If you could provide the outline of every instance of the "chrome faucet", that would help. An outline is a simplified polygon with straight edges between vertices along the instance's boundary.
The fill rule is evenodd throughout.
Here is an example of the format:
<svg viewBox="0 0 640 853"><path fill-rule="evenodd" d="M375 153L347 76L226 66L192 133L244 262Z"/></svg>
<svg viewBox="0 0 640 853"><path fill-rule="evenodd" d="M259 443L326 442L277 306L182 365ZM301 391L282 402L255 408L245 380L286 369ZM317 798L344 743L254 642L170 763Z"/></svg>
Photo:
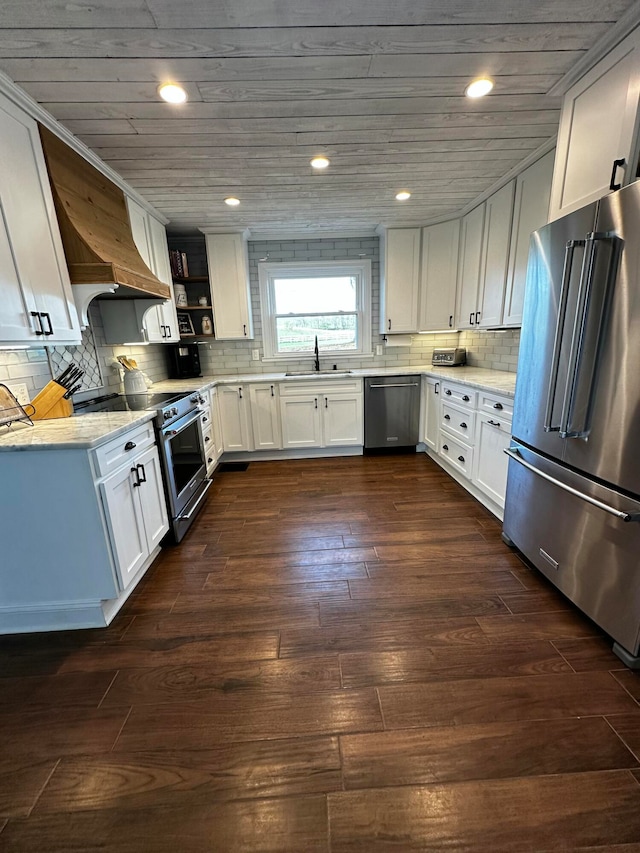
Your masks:
<svg viewBox="0 0 640 853"><path fill-rule="evenodd" d="M320 370L319 354L318 339L317 334L315 337L315 342L314 351L315 355L314 368L315 372L319 372Z"/></svg>

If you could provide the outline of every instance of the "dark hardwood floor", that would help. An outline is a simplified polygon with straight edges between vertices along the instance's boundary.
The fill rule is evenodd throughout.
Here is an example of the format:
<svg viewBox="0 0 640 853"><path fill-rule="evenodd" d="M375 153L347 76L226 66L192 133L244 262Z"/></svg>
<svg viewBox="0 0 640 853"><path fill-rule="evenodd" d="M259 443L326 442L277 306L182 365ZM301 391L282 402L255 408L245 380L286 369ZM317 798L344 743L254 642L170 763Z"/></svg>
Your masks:
<svg viewBox="0 0 640 853"><path fill-rule="evenodd" d="M281 853L408 851L640 851L640 678L623 667L597 629L500 541L500 524L424 455L253 463L247 471L218 474L207 506L181 546L164 552L110 629L0 638L0 850L32 853L262 851Z"/></svg>

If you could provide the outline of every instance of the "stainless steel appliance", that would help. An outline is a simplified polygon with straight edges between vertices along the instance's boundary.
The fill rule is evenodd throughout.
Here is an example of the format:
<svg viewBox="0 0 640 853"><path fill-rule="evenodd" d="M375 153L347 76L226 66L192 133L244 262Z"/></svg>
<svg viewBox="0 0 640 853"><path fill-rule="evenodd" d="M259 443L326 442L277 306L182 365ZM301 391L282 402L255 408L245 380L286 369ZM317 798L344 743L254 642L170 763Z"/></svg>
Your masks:
<svg viewBox="0 0 640 853"><path fill-rule="evenodd" d="M206 478L206 461L199 406L205 401L198 391L185 393L112 395L87 401L77 406L76 413L80 415L91 412L156 410L156 416L154 421L162 466L169 514L172 520L172 532L175 542L180 542L203 505L205 495L212 482Z"/></svg>
<svg viewBox="0 0 640 853"><path fill-rule="evenodd" d="M640 383L637 376L640 363L640 184L633 184L532 234L518 368L504 523L504 540L516 546L554 584L614 639L614 650L628 666L640 667L640 571L637 564L640 551Z"/></svg>
<svg viewBox="0 0 640 853"><path fill-rule="evenodd" d="M452 348L442 348L434 349L432 356L432 364L443 366L460 366L466 364L466 348L450 347Z"/></svg>
<svg viewBox="0 0 640 853"><path fill-rule="evenodd" d="M364 445L366 449L381 448L400 448L415 447L419 440L419 416L420 384L419 377L408 375L386 375L381 376L365 378L364 399Z"/></svg>

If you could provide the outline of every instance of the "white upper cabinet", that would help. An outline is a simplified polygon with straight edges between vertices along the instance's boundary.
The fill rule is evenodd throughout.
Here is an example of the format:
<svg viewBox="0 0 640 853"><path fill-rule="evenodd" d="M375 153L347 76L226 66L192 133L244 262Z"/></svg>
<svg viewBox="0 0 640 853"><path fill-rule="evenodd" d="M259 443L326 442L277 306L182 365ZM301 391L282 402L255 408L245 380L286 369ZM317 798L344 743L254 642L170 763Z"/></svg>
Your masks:
<svg viewBox="0 0 640 853"><path fill-rule="evenodd" d="M0 96L0 293L0 343L45 344L80 344L81 334L45 164L37 123L5 97Z"/></svg>
<svg viewBox="0 0 640 853"><path fill-rule="evenodd" d="M475 325L485 328L501 326L508 264L514 193L514 181L511 181L487 199L485 206L485 213L481 269Z"/></svg>
<svg viewBox="0 0 640 853"><path fill-rule="evenodd" d="M529 167L517 177L516 183L509 266L503 313L503 325L513 325L517 326L521 324L531 233L546 224L548 220L549 203L555 152L551 151Z"/></svg>
<svg viewBox="0 0 640 853"><path fill-rule="evenodd" d="M475 328L478 309L478 300L482 255L485 208L485 204L482 204L463 217L461 221L459 266L458 271L458 292L457 297L456 324L457 328Z"/></svg>
<svg viewBox="0 0 640 853"><path fill-rule="evenodd" d="M158 279L172 286L172 282L168 251L168 247L165 226L134 200L126 198L133 239L137 249L145 263ZM160 303L149 308L144 315L141 330L145 340L155 343L171 343L180 341L175 303L172 299ZM122 304L122 311L129 310Z"/></svg>
<svg viewBox="0 0 640 853"><path fill-rule="evenodd" d="M417 332L419 328L418 306L420 285L420 250L421 228L388 228L381 238L381 301L380 330L382 334L405 333Z"/></svg>
<svg viewBox="0 0 640 853"><path fill-rule="evenodd" d="M460 221L457 219L424 228L422 234L420 311L420 331L435 331L453 328L455 315L456 278L457 274Z"/></svg>
<svg viewBox="0 0 640 853"><path fill-rule="evenodd" d="M228 234L206 234L206 245L214 319L214 334L217 339L246 339L253 338L253 329L248 264L247 242L241 233Z"/></svg>
<svg viewBox="0 0 640 853"><path fill-rule="evenodd" d="M640 34L636 32L630 35L588 72L565 94L560 122L549 215L554 220L603 196L616 187L633 182L636 178L637 154L637 127L640 86Z"/></svg>

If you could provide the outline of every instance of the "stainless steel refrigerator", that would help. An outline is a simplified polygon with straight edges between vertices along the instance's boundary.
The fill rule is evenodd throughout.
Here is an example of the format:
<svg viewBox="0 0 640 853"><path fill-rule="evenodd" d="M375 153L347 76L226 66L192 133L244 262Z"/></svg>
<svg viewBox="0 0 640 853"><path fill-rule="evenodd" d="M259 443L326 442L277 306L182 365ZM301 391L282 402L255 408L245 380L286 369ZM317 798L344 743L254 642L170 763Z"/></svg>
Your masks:
<svg viewBox="0 0 640 853"><path fill-rule="evenodd" d="M628 666L640 666L640 185L636 183L542 228L532 235L519 358L503 534L505 541L514 545L555 585L614 639L614 650Z"/></svg>

